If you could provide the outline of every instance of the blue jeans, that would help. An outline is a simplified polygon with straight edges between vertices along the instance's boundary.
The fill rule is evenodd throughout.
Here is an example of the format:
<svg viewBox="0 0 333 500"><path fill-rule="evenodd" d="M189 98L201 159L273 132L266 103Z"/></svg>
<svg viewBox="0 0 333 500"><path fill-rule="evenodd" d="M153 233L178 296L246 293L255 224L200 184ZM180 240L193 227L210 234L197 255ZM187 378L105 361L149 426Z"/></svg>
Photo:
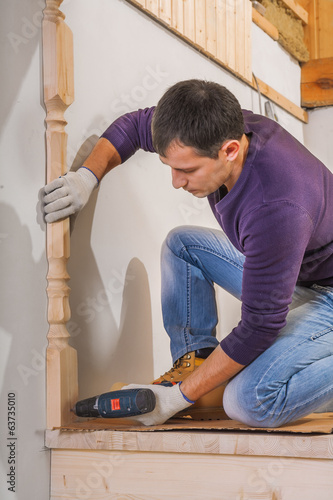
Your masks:
<svg viewBox="0 0 333 500"><path fill-rule="evenodd" d="M276 427L299 418L333 403L333 288L314 285L310 288L296 286L287 318L287 323L271 346L233 378L228 384L224 393L223 406L229 417L251 426L264 427ZM187 352L206 347L215 347L219 343L215 335L218 318L215 297L214 282L240 300L241 293L244 256L236 250L222 231L192 226L184 226L170 231L162 249L162 306L164 326L170 338L171 354L174 361Z"/></svg>

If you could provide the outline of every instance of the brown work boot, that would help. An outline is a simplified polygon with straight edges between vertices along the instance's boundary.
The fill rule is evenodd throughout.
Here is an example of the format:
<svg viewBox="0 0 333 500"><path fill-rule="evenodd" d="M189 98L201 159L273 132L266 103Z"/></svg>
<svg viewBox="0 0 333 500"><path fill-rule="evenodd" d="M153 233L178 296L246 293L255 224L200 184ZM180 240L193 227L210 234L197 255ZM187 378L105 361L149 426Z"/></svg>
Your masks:
<svg viewBox="0 0 333 500"><path fill-rule="evenodd" d="M152 382L152 384L165 384L170 383L174 385L181 381L185 380L194 370L196 368L201 365L204 360L205 359L196 357L195 351L184 354L184 355L176 361L171 369Z"/></svg>
<svg viewBox="0 0 333 500"><path fill-rule="evenodd" d="M190 417L195 420L224 420L229 418L224 411L222 404L223 395L226 384L226 382L217 388L198 399L192 406L178 413L174 416L175 418L182 417ZM176 361L171 369L152 382L151 384L174 385L181 381L185 380L193 371L205 361L205 359L197 356L195 350L184 355ZM205 350L202 350L198 353L200 354Z"/></svg>

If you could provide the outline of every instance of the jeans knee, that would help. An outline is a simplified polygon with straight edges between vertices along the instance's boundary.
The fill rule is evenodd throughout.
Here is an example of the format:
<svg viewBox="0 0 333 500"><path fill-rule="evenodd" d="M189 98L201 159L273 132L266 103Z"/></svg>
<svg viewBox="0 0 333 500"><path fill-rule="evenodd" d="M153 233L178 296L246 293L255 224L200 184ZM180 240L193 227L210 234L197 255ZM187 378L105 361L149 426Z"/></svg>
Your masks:
<svg viewBox="0 0 333 500"><path fill-rule="evenodd" d="M233 386L232 388L232 381L230 381L227 385L224 392L223 397L223 408L226 413L230 419L239 420L239 414L240 412L238 395L237 392Z"/></svg>
<svg viewBox="0 0 333 500"><path fill-rule="evenodd" d="M250 385L243 386L243 384L239 384L234 378L226 387L223 397L223 408L229 418L235 420L252 427L260 427L267 426L263 423L260 406L256 397L256 393L255 388L251 388Z"/></svg>
<svg viewBox="0 0 333 500"><path fill-rule="evenodd" d="M257 390L256 386L249 383L237 383L237 377L226 386L223 398L223 408L229 418L238 421L251 427L264 428L276 428L292 419L280 409L276 403L277 401L277 394L271 394L270 401L266 401L266 405L261 403L257 396Z"/></svg>
<svg viewBox="0 0 333 500"><path fill-rule="evenodd" d="M171 250L174 254L178 255L184 247L185 245L183 238L185 234L188 234L191 229L191 226L179 226L171 230L166 237L163 243L162 252L169 250Z"/></svg>

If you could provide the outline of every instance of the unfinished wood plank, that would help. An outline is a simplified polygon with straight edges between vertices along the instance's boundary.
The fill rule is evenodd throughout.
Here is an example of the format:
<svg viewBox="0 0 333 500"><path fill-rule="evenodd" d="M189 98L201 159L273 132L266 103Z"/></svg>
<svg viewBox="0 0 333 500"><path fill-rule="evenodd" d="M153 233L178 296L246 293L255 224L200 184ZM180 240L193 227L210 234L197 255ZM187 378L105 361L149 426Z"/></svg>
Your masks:
<svg viewBox="0 0 333 500"><path fill-rule="evenodd" d="M226 62L226 7L225 0L216 0L216 57L222 61L222 62Z"/></svg>
<svg viewBox="0 0 333 500"><path fill-rule="evenodd" d="M312 59L319 58L319 36L318 13L318 0L299 0L301 4L308 12L308 24L304 26L304 42L309 52L310 61Z"/></svg>
<svg viewBox="0 0 333 500"><path fill-rule="evenodd" d="M127 451L148 451L182 453L196 453L226 455L267 456L274 457L287 457L333 459L333 435L307 435L275 433L233 432L214 431L210 432L196 430L195 432L188 431L136 432L106 430L100 431L75 431L47 430L45 443L48 448L57 449L71 449Z"/></svg>
<svg viewBox="0 0 333 500"><path fill-rule="evenodd" d="M47 355L47 427L51 428L63 421L63 426L74 418L69 410L78 397L77 360L77 352L68 344L69 334L66 328L66 323L70 318L68 275L66 266L70 251L69 244L69 219L47 225L47 257L49 266L47 278L48 282L48 319L49 325ZM65 125L64 112L74 99L73 68L73 50L72 33L64 21L64 14L58 9L63 0L47 0L43 20L43 74L44 98L47 114L46 119L47 183L67 172L66 160L67 140Z"/></svg>
<svg viewBox="0 0 333 500"><path fill-rule="evenodd" d="M259 27L274 40L277 41L279 37L279 33L276 27L263 16L253 7L252 8L252 19L255 24Z"/></svg>
<svg viewBox="0 0 333 500"><path fill-rule="evenodd" d="M317 23L318 25L317 29L319 41L319 49L318 58L324 58L333 57L333 0L317 0Z"/></svg>
<svg viewBox="0 0 333 500"><path fill-rule="evenodd" d="M252 80L252 4L250 0L240 0L235 3L234 9L236 30L235 33L235 68L237 73L244 75L244 77L250 81Z"/></svg>
<svg viewBox="0 0 333 500"><path fill-rule="evenodd" d="M171 26L181 34L185 33L184 32L184 20L183 5L183 1L177 0L172 0L171 24Z"/></svg>
<svg viewBox="0 0 333 500"><path fill-rule="evenodd" d="M246 12L245 9L245 5L249 0L241 0L236 2L235 3L235 23L236 27L235 38L235 68L238 73L244 74L245 70L245 55L247 51L245 44L245 16Z"/></svg>
<svg viewBox="0 0 333 500"><path fill-rule="evenodd" d="M308 10L309 17L308 24L304 28L304 41L310 54L310 60L331 57L333 57L332 27L333 19L333 4L332 0L299 0L304 8Z"/></svg>
<svg viewBox="0 0 333 500"><path fill-rule="evenodd" d="M195 24L195 0L184 0L183 12L184 20L184 36L185 36L190 40L195 42L196 37Z"/></svg>
<svg viewBox="0 0 333 500"><path fill-rule="evenodd" d="M332 105L333 103L333 57L328 58L323 58L310 61L302 66L301 73L301 90L302 106L311 108Z"/></svg>
<svg viewBox="0 0 333 500"><path fill-rule="evenodd" d="M290 9L297 18L302 20L303 23L306 24L308 23L308 12L297 1L293 0L281 0L281 1L286 7Z"/></svg>
<svg viewBox="0 0 333 500"><path fill-rule="evenodd" d="M261 93L265 96L297 118L305 123L309 122L308 121L308 117L307 112L298 106L281 94L264 82L257 78L258 85ZM252 85L255 90L257 87L254 80Z"/></svg>
<svg viewBox="0 0 333 500"><path fill-rule="evenodd" d="M159 15L160 19L168 25L172 24L171 23L171 4L172 0L160 0L159 5Z"/></svg>
<svg viewBox="0 0 333 500"><path fill-rule="evenodd" d="M159 16L159 0L146 0L146 5L145 5L147 9L148 10L154 15Z"/></svg>
<svg viewBox="0 0 333 500"><path fill-rule="evenodd" d="M237 31L237 27L236 27L234 7L232 3L228 0L225 0L226 4L226 60L226 64L232 69L236 71L236 42L235 38Z"/></svg>
<svg viewBox="0 0 333 500"><path fill-rule="evenodd" d="M206 48L207 52L208 52L214 56L216 56L217 52L216 43L216 7L215 0L206 0L206 9L205 13L206 19Z"/></svg>
<svg viewBox="0 0 333 500"><path fill-rule="evenodd" d="M205 499L216 500L246 499L251 500L312 500L316 498L323 500L331 500L333 484L333 461L291 458L285 458L230 456L144 452L121 452L54 450L51 456L51 500L59 500L63 498L92 498L102 500L118 500L127 498L133 500L201 500Z"/></svg>
<svg viewBox="0 0 333 500"><path fill-rule="evenodd" d="M205 4L205 0L195 0L195 38L196 44L206 50L206 15L205 13L206 9Z"/></svg>
<svg viewBox="0 0 333 500"><path fill-rule="evenodd" d="M245 51L246 49L245 56L245 64L244 75L247 80L250 81L252 80L252 2L249 0L247 1L245 0L244 11L245 9Z"/></svg>

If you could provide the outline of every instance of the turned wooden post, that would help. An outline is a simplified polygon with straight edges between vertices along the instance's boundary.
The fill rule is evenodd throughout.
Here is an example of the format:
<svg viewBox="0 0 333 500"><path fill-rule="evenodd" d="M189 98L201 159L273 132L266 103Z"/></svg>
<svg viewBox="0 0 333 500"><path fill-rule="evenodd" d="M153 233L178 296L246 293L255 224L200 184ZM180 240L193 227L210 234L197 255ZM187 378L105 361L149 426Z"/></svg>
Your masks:
<svg viewBox="0 0 333 500"><path fill-rule="evenodd" d="M76 350L69 345L69 334L66 327L66 323L70 318L68 275L66 267L70 252L70 242L69 219L47 225L47 257L49 266L47 278L48 282L48 319L49 325L47 355L47 429L67 424L74 418L69 409L78 398L77 355ZM65 131L66 122L64 118L64 112L74 99L73 68L73 48L72 33L64 21L64 14L58 9L63 0L46 0L43 22L43 60L44 100L46 108L46 154L47 183L66 172L67 135Z"/></svg>

